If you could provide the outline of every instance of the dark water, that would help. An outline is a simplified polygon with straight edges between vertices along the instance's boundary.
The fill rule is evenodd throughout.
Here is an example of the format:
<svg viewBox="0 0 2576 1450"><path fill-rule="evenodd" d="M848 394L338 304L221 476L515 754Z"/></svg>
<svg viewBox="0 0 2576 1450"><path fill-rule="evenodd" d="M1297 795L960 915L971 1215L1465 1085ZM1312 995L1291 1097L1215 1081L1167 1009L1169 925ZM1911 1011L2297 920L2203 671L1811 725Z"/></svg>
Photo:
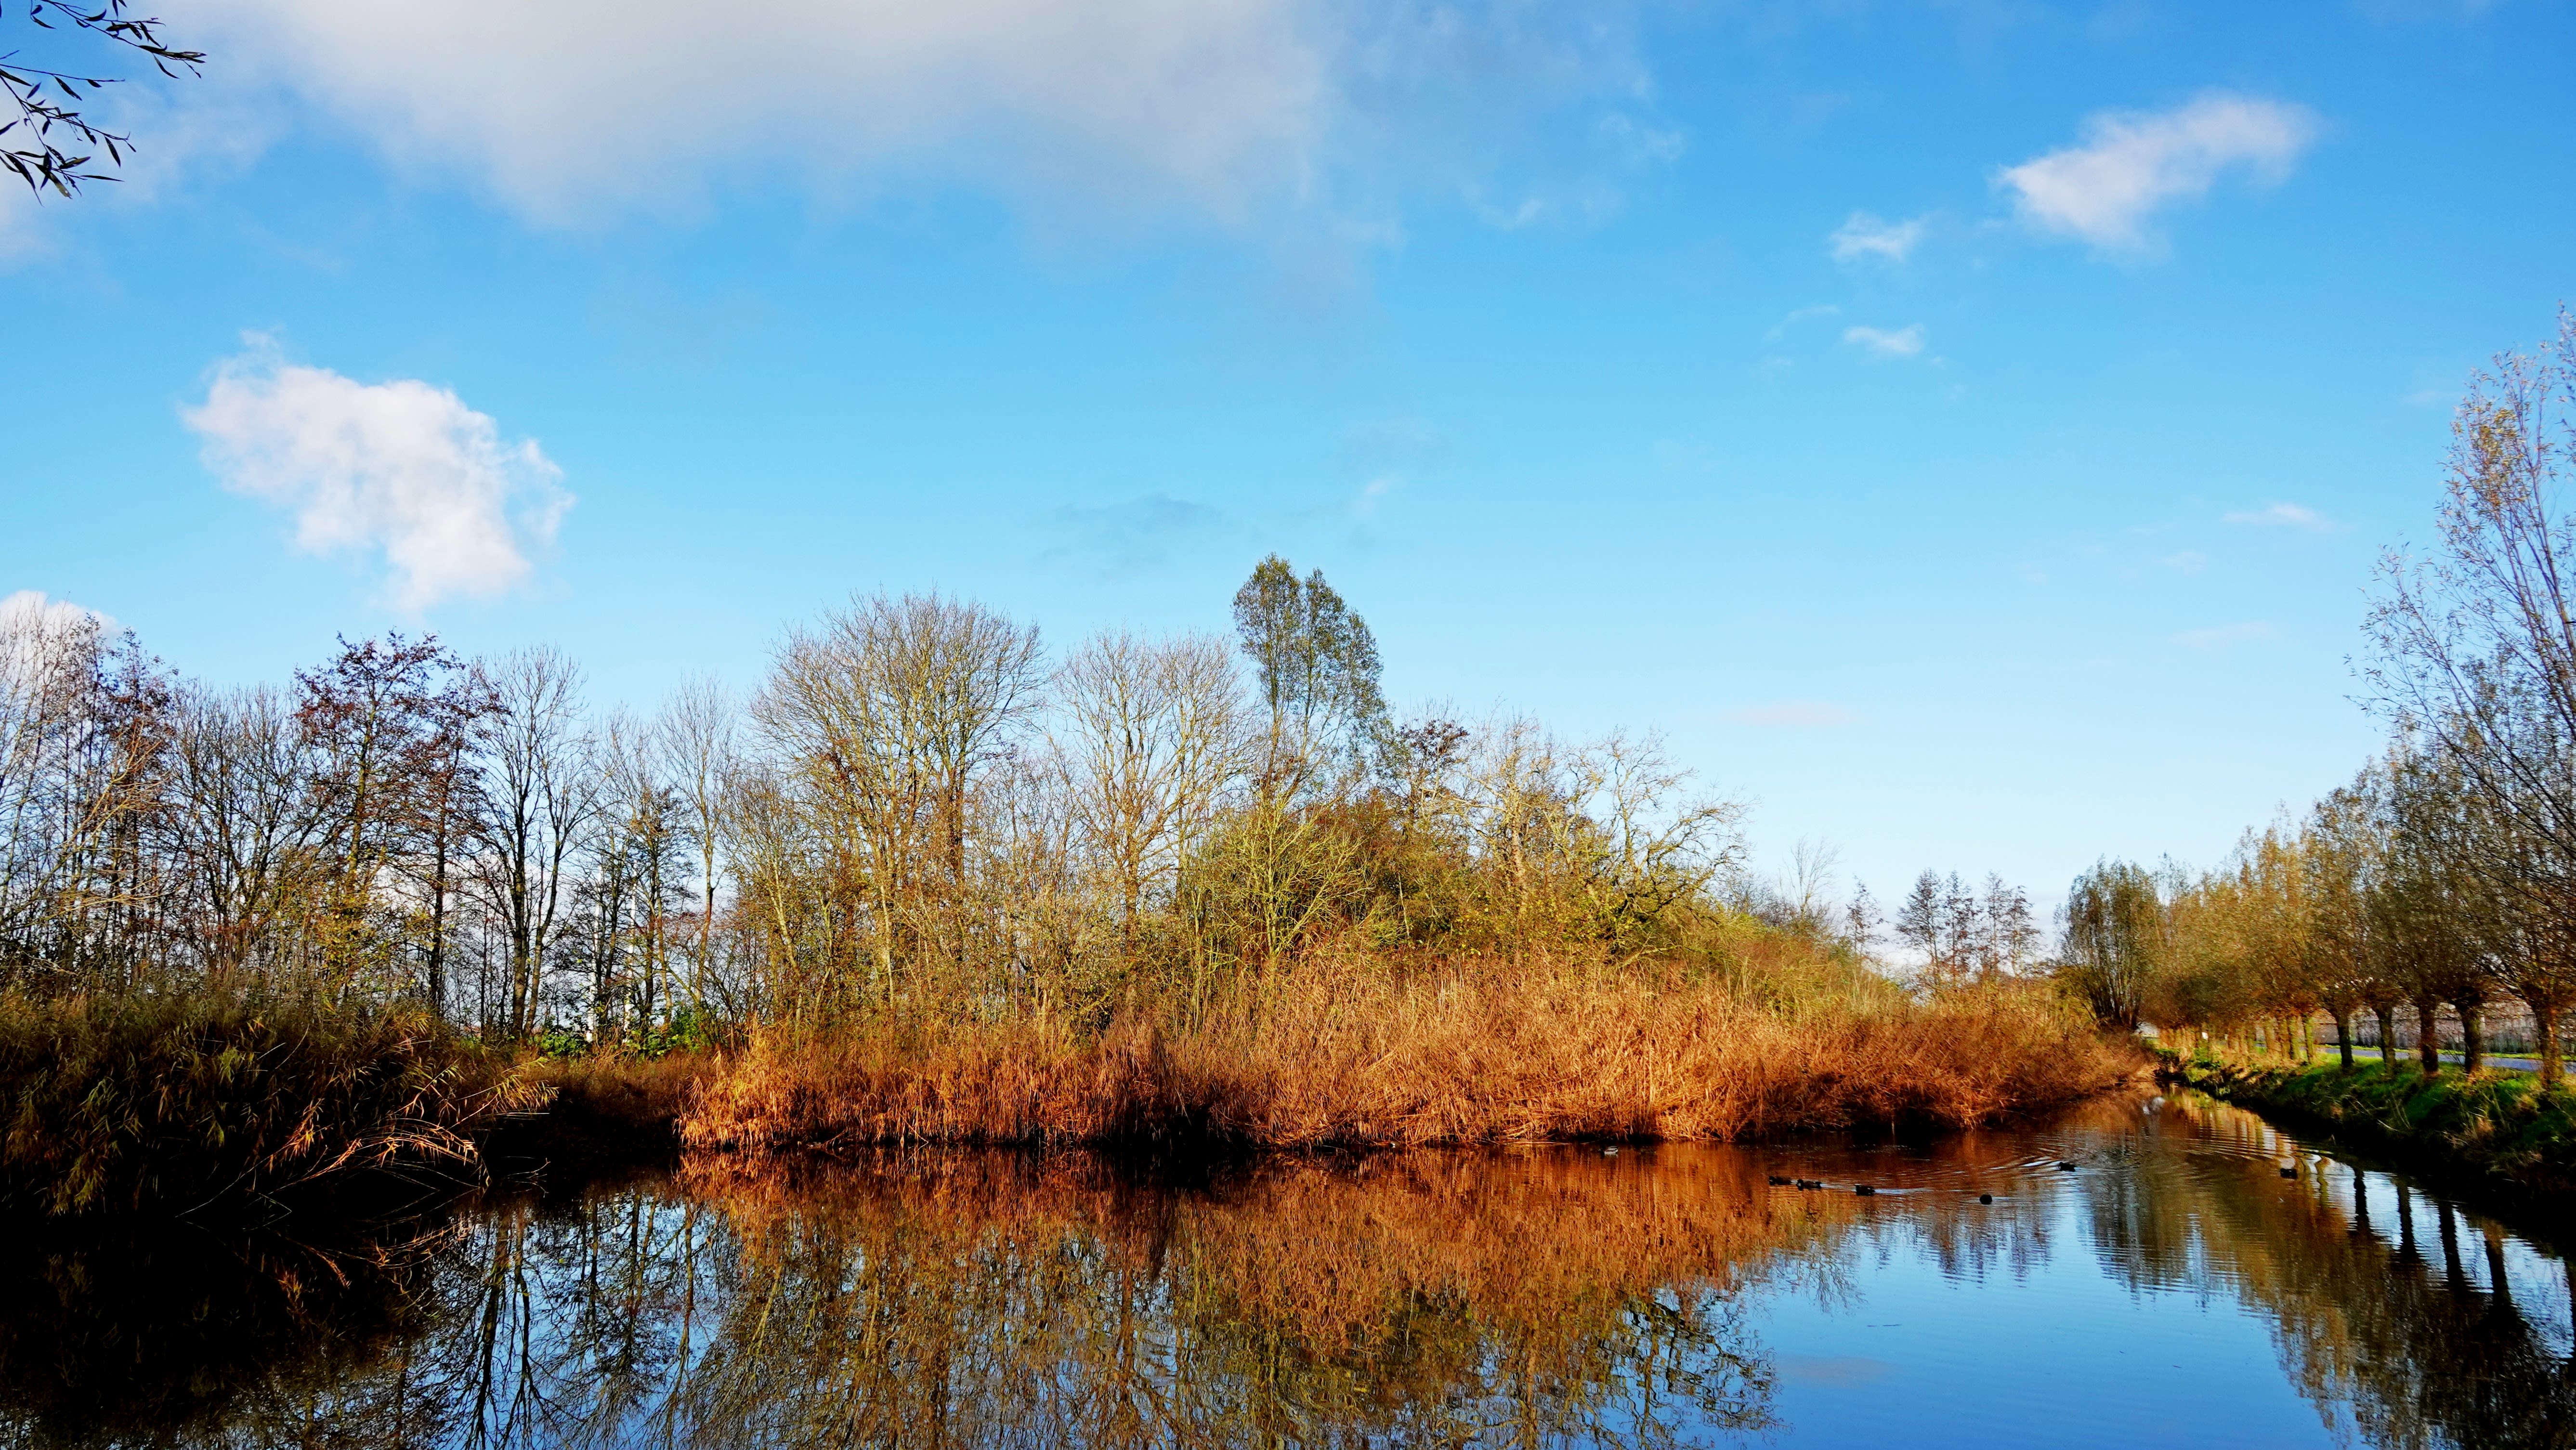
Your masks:
<svg viewBox="0 0 2576 1450"><path fill-rule="evenodd" d="M1860 1445L1864 1446L2576 1446L2569 1268L2556 1254L2401 1180L2311 1156L2249 1115L2198 1099L2117 1100L2043 1129L1964 1136L1928 1146L1413 1154L1346 1164L1271 1162L1192 1184L1140 1181L1095 1161L934 1154L762 1177L698 1170L535 1198L495 1196L370 1240L13 1234L0 1239L0 1443L419 1446ZM1828 1180L1824 1192L1768 1185L1772 1173Z"/></svg>

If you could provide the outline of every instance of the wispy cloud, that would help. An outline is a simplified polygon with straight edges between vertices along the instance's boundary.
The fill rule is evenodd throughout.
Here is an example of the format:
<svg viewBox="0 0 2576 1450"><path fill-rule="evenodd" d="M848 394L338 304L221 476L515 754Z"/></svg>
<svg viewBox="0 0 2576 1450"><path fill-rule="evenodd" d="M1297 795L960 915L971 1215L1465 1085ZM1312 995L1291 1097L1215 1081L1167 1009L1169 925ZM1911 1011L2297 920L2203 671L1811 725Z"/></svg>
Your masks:
<svg viewBox="0 0 2576 1450"><path fill-rule="evenodd" d="M2204 196L2223 173L2241 169L2259 186L2280 183L2318 132L2316 120L2306 108L2271 100L2212 92L2169 112L2104 112L2086 122L2083 144L2058 150L1999 172L1996 183L2011 193L2019 216L2037 230L2081 239L2104 251L2139 252L2156 247L2148 225L2161 207Z"/></svg>
<svg viewBox="0 0 2576 1450"><path fill-rule="evenodd" d="M2278 630L2271 623L2262 621L2246 621L2219 626L2182 631L2169 636L2169 643L2189 649L2206 652L2218 652L2241 643L2275 638Z"/></svg>
<svg viewBox="0 0 2576 1450"><path fill-rule="evenodd" d="M1858 719L1854 713L1840 706L1812 701L1784 701L1726 711L1720 718L1728 723L1766 728L1799 729L1829 728L1854 723Z"/></svg>
<svg viewBox="0 0 2576 1450"><path fill-rule="evenodd" d="M1920 355L1925 345L1924 329L1919 323L1899 329L1889 330L1857 325L1847 328L1842 335L1843 341L1876 356L1888 358L1904 358Z"/></svg>
<svg viewBox="0 0 2576 1450"><path fill-rule="evenodd" d="M1040 555L1044 562L1077 564L1087 571L1106 579L1125 578L1167 566L1176 552L1195 541L1224 537L1234 531L1233 521L1224 511L1157 491L1120 503L1096 506L1065 506L1054 511L1049 520L1062 542Z"/></svg>
<svg viewBox="0 0 2576 1450"><path fill-rule="evenodd" d="M365 385L327 369L285 363L268 340L253 337L251 350L220 364L204 404L181 410L184 423L204 439L203 460L228 489L283 507L295 517L297 547L316 554L381 555L393 604L415 612L454 595L492 596L523 583L533 571L530 554L550 547L574 498L560 487L562 472L530 438L505 443L493 418L466 406L454 392L412 379Z"/></svg>
<svg viewBox="0 0 2576 1450"><path fill-rule="evenodd" d="M1838 304L1817 304L1793 309L1764 333L1766 340L1777 340L1783 337L1792 329L1805 322L1839 316L1842 309Z"/></svg>
<svg viewBox="0 0 2576 1450"><path fill-rule="evenodd" d="M1928 218L1919 217L1899 223L1886 222L1870 212L1856 211L1828 237L1830 253L1836 261L1850 261L1867 257L1875 257L1898 263L1906 261L1923 236Z"/></svg>
<svg viewBox="0 0 2576 1450"><path fill-rule="evenodd" d="M1366 518L1373 516L1386 496L1402 485L1404 481L1402 475L1389 473L1370 479L1362 488L1349 507L1353 517Z"/></svg>
<svg viewBox="0 0 2576 1450"><path fill-rule="evenodd" d="M2204 553L2194 550L2183 550L2155 559L2158 565L2188 574L2199 574L2207 567L2208 559Z"/></svg>
<svg viewBox="0 0 2576 1450"><path fill-rule="evenodd" d="M2237 525L2265 527L2286 527L2312 532L2332 532L2337 526L2314 510L2294 503L2274 502L2259 510L2229 512L2222 516L2225 522Z"/></svg>

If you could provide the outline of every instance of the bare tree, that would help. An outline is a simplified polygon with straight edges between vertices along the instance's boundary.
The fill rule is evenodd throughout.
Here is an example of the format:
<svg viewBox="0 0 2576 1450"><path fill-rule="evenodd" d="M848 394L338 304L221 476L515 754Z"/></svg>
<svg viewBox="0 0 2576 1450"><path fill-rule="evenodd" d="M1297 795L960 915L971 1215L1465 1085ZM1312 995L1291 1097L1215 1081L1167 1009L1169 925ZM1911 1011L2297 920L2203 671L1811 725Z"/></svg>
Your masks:
<svg viewBox="0 0 2576 1450"><path fill-rule="evenodd" d="M309 909L317 882L323 822L314 788L315 748L304 736L282 697L273 688L261 687L231 692L190 691L183 697L172 750L170 844L183 885L185 934L209 971L220 977L266 961L290 929L291 919Z"/></svg>
<svg viewBox="0 0 2576 1450"><path fill-rule="evenodd" d="M689 991L691 1008L698 1007L707 983L715 977L715 923L718 909L719 851L723 837L727 779L737 767L737 715L732 699L720 683L707 676L687 680L666 702L655 727L654 742L661 769L671 783L687 820L687 832L697 851L700 898Z"/></svg>
<svg viewBox="0 0 2576 1450"><path fill-rule="evenodd" d="M1036 702L1043 677L1037 634L981 606L931 595L860 598L812 630L794 630L776 655L768 684L754 705L754 717L797 787L796 797L813 815L815 834L832 851L841 891L855 894L871 938L879 1000L889 1007L897 1001L899 961L935 957L962 967L969 953L967 849L974 784L1008 751Z"/></svg>
<svg viewBox="0 0 2576 1450"><path fill-rule="evenodd" d="M479 887L506 935L506 1032L523 1037L540 1025L542 979L571 884L568 869L599 807L599 784L582 710L580 669L556 649L540 647L513 652L485 667L493 708L481 727L480 746L487 770L486 809L480 828Z"/></svg>
<svg viewBox="0 0 2576 1450"><path fill-rule="evenodd" d="M1057 743L1072 787L1071 806L1086 848L1108 874L1123 939L1131 939L1150 898L1168 890L1193 843L1205 836L1222 794L1241 766L1242 727L1236 674L1226 645L1205 635L1150 642L1122 632L1098 636L1069 658L1056 674L1062 724Z"/></svg>
<svg viewBox="0 0 2576 1450"><path fill-rule="evenodd" d="M365 974L396 978L407 925L394 889L427 848L443 850L467 730L480 709L479 692L460 663L431 636L411 641L392 633L382 641L347 642L329 666L297 673L299 727L315 758L314 782L335 860L316 922L316 951L333 991L345 991Z"/></svg>

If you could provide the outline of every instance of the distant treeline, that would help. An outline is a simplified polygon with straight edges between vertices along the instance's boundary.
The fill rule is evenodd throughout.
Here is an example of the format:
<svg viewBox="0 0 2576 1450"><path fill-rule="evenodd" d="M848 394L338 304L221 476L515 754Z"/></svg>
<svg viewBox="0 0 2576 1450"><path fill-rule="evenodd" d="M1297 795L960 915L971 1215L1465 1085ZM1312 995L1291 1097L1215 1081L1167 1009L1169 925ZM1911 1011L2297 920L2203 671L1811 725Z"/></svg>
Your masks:
<svg viewBox="0 0 2576 1450"><path fill-rule="evenodd" d="M2507 997L2527 1005L2541 1049L2544 1086L2561 1081L2560 1030L2576 997L2576 525L2566 513L2570 447L2576 447L2576 318L2562 313L2558 338L2538 355L2506 355L2474 380L2457 413L2436 543L2423 553L2391 551L2382 563L2362 673L2368 701L2392 727L2385 753L2305 813L2248 833L2226 864L2202 873L2108 861L2075 880L2066 912L2065 972L2105 1021L2232 1036L2270 1023L2269 1040L2308 1052L2303 1025L2321 1012L2336 1021L2348 1064L2354 1017L2370 1013L2393 1061L2399 1011L2414 1017L2425 1071L2438 1071L2436 1017L2446 1003L2458 1012L2469 1068L2482 1065L2481 1009Z"/></svg>
<svg viewBox="0 0 2576 1450"><path fill-rule="evenodd" d="M43 997L163 982L290 984L327 1002L414 1002L489 1040L657 1046L751 1023L1031 1017L1095 1027L1144 1008L1183 1024L1283 962L1326 944L1389 964L1475 956L1676 966L1758 1000L1887 998L1850 931L1826 907L1745 886L1735 805L1699 794L1649 737L1570 744L1519 718L1482 725L1389 713L1372 631L1328 584L1271 557L1233 599L1234 638L1106 633L1051 654L1035 629L978 604L935 595L867 596L785 634L748 700L693 681L650 718L590 712L578 666L550 648L469 661L430 638L363 640L281 687L215 688L182 679L93 614L22 595L0 614L0 986Z"/></svg>

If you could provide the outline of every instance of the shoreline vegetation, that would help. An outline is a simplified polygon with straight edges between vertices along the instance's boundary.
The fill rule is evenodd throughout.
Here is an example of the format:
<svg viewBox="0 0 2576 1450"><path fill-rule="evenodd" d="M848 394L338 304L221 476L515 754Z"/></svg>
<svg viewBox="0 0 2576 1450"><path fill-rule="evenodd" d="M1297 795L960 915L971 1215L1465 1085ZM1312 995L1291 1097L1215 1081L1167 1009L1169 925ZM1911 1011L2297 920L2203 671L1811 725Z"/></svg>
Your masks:
<svg viewBox="0 0 2576 1450"><path fill-rule="evenodd" d="M2262 1113L2294 1129L2318 1132L2357 1149L2407 1163L2532 1204L2546 1203L2564 1214L2564 1195L2576 1188L2576 1096L2544 1089L2534 1073L2448 1069L2429 1075L2413 1062L2345 1064L2339 1061L2246 1060L2203 1052L2189 1056L2161 1047L2156 1052L2158 1077Z"/></svg>
<svg viewBox="0 0 2576 1450"><path fill-rule="evenodd" d="M1403 982L1366 981L1366 962L1319 964L1280 988L1263 1012L1226 1016L1174 1035L1128 1026L1082 1042L1038 1029L925 1031L902 1041L764 1036L715 1076L680 1123L688 1146L721 1150L840 1149L908 1143L1318 1149L1583 1141L1748 1140L1810 1131L1964 1129L2069 1102L2134 1075L2141 1065L2064 1008L2044 985L2016 984L1913 1003L1784 1013L1674 973L1553 971L1522 964L1459 964Z"/></svg>
<svg viewBox="0 0 2576 1450"><path fill-rule="evenodd" d="M2007 983L1932 1000L1782 1014L1706 984L1459 970L1440 981L1357 990L1324 974L1285 989L1270 1013L1168 1038L1146 1024L1078 1036L1024 1024L940 1025L866 1035L755 1032L735 1051L559 1059L486 1047L404 1011L359 1012L217 996L0 1001L0 1085L11 1114L0 1152L0 1211L52 1215L178 1211L274 1218L308 1202L405 1202L486 1180L494 1165L687 1157L752 1164L793 1155L924 1145L1232 1153L1574 1142L1759 1141L1817 1132L1936 1132L1996 1124L2064 1105L2137 1077L2144 1058L2067 1011L2044 983Z"/></svg>
<svg viewBox="0 0 2576 1450"><path fill-rule="evenodd" d="M866 595L784 635L748 699L692 683L654 719L592 715L575 665L547 649L469 662L430 640L363 640L284 689L219 690L184 680L90 614L13 605L0 624L0 1207L60 1214L230 1205L262 1214L360 1179L430 1189L511 1161L680 1149L749 1155L924 1143L1230 1150L1769 1137L1811 1130L1964 1128L2058 1105L2136 1073L2144 1058L2038 973L2026 898L1994 881L1982 902L1955 879L1897 927L1936 942L1934 968L1905 984L1871 954L1875 912L1827 899L1818 860L1790 884L1750 876L1734 803L1699 791L1650 736L1570 742L1516 716L1463 725L1436 708L1399 719L1382 700L1374 635L1325 580L1269 558L1234 598L1234 639L1103 634L1052 657L1034 629L967 600Z"/></svg>

